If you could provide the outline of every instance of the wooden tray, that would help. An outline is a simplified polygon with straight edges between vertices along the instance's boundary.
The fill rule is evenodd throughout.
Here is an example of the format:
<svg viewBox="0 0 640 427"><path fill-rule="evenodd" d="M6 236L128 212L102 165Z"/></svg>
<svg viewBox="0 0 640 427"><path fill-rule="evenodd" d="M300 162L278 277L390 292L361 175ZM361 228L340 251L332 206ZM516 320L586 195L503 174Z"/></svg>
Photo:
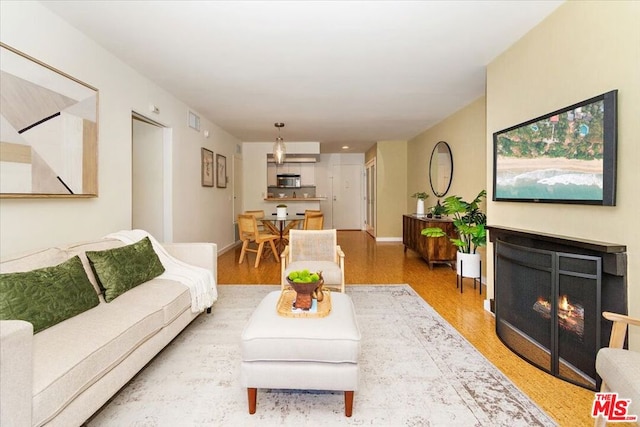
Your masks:
<svg viewBox="0 0 640 427"><path fill-rule="evenodd" d="M279 315L286 317L325 317L331 312L331 302L330 291L326 289L323 289L324 297L322 301L317 303L317 312L310 312L306 311L298 312L292 312L292 304L296 297L296 292L292 289L284 289L282 292L277 304L277 311Z"/></svg>

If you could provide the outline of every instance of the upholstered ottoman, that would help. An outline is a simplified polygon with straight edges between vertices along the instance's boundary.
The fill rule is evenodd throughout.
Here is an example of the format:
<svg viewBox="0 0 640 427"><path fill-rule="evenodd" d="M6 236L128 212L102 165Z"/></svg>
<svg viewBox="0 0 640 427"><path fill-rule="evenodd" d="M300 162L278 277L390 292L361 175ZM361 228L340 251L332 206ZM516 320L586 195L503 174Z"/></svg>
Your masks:
<svg viewBox="0 0 640 427"><path fill-rule="evenodd" d="M258 388L274 389L329 390L344 391L345 401L345 416L350 417L352 413L354 391L358 389L360 341L360 334L352 301L348 295L341 293L331 293L331 312L325 317L285 317L278 314L276 306L281 292L275 291L268 294L259 304L242 332L241 339L242 360L241 365L241 385L248 388L249 413L255 414Z"/></svg>

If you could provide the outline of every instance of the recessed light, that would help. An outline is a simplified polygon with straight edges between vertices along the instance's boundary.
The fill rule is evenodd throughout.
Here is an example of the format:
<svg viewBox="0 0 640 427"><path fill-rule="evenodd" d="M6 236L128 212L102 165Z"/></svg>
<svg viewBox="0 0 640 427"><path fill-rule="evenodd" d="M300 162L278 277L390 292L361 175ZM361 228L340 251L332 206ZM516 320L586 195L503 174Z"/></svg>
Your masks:
<svg viewBox="0 0 640 427"><path fill-rule="evenodd" d="M343 150L348 150L350 147L346 145L345 145L341 147Z"/></svg>

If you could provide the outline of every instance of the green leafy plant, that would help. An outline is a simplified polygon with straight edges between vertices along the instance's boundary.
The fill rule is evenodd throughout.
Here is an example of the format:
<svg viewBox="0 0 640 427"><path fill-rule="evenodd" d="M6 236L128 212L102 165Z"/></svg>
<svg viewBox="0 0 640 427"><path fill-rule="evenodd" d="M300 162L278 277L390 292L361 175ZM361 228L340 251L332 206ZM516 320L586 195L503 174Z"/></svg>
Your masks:
<svg viewBox="0 0 640 427"><path fill-rule="evenodd" d="M425 192L417 192L410 196L413 198L424 200L428 198L430 196Z"/></svg>
<svg viewBox="0 0 640 427"><path fill-rule="evenodd" d="M431 209L431 213L434 215L441 215L446 214L446 210L444 206L440 204L440 201L438 200L437 204L432 207Z"/></svg>
<svg viewBox="0 0 640 427"><path fill-rule="evenodd" d="M479 205L486 195L486 191L482 190L471 202L464 201L460 196L451 196L446 198L443 204L446 214L454 217L453 223L458 233L458 238L449 240L457 247L459 251L465 253L476 253L477 248L486 245L486 214L481 211ZM442 237L447 235L440 227L429 227L422 230L420 234L430 237Z"/></svg>

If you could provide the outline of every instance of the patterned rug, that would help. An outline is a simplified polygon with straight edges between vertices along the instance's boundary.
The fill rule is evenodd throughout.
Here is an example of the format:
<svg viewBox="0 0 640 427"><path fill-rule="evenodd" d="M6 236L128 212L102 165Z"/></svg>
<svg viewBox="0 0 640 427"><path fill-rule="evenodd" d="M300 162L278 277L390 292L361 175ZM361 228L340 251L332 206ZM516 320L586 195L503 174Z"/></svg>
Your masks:
<svg viewBox="0 0 640 427"><path fill-rule="evenodd" d="M257 414L248 415L246 390L239 386L240 334L253 309L268 292L279 288L272 285L249 286L225 285L218 287L219 297L211 315L202 315L189 326L142 371L99 413L89 422L89 426L358 426L555 426L554 422L407 285L371 286L347 286L347 292L353 299L361 331L360 389L355 393L353 417L344 417L344 396L342 392L329 392L282 390L258 390Z"/></svg>

